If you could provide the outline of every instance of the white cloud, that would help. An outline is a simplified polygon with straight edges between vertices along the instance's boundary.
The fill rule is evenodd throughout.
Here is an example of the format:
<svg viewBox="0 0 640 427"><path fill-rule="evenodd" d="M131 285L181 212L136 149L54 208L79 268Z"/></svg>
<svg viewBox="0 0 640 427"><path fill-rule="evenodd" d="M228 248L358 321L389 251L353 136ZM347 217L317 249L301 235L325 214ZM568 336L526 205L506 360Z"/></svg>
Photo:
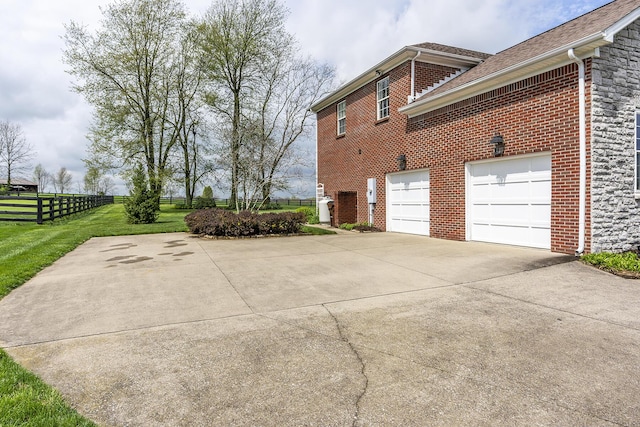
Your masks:
<svg viewBox="0 0 640 427"><path fill-rule="evenodd" d="M429 41L493 53L604 4L607 0L474 0L285 0L291 12L287 27L295 34L304 53L336 66L339 79L344 82L358 75L406 45ZM38 155L32 164L42 163L50 173L65 165L74 176L74 182L81 180L84 173L82 158L86 157L86 136L91 119L91 111L78 95L70 90L71 81L62 62L64 24L72 20L96 29L101 15L99 7L108 5L109 1L63 0L3 0L0 4L0 90L0 119L8 119L21 124L29 141L35 146ZM193 14L202 14L211 2L207 0L190 0L184 3ZM125 191L121 185L117 191Z"/></svg>

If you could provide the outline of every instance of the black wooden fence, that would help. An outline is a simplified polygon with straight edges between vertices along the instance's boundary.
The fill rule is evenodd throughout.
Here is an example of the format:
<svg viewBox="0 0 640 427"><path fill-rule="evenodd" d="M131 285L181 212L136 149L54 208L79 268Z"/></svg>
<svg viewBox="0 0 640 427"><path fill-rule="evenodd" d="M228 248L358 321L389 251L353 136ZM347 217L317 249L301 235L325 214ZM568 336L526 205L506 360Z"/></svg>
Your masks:
<svg viewBox="0 0 640 427"><path fill-rule="evenodd" d="M271 199L271 203L272 205L276 204L280 206L285 206L289 207L294 206L306 206L315 207L315 199L283 199ZM183 197L160 197L160 205L169 204L182 204L186 203L186 199ZM215 198L214 200L218 206L227 206L231 199L223 199ZM114 196L114 203L119 204L123 203L127 198L127 196Z"/></svg>
<svg viewBox="0 0 640 427"><path fill-rule="evenodd" d="M114 204L114 196L100 196L74 195L72 196L40 197L10 196L0 196L0 221L23 222L36 222L41 225L44 221L52 220L91 209L108 204Z"/></svg>

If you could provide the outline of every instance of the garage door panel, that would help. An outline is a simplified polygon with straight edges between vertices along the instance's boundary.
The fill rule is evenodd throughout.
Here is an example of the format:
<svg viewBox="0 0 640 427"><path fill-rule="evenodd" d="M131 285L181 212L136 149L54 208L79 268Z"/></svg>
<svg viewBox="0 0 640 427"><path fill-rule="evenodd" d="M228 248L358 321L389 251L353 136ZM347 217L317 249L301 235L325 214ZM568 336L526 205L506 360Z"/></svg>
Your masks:
<svg viewBox="0 0 640 427"><path fill-rule="evenodd" d="M491 217L493 221L499 224L502 223L514 223L512 222L527 224L531 218L531 210L529 205L519 204L495 204L491 206Z"/></svg>
<svg viewBox="0 0 640 427"><path fill-rule="evenodd" d="M546 156L533 157L529 158L531 170L532 173L536 173L539 172L545 175L547 175L551 169L551 155L544 155Z"/></svg>
<svg viewBox="0 0 640 427"><path fill-rule="evenodd" d="M504 159L468 165L467 207L468 239L473 240L545 248L550 248L551 188L551 159L549 155Z"/></svg>
<svg viewBox="0 0 640 427"><path fill-rule="evenodd" d="M429 235L429 225L423 221L419 219L403 219L402 226L395 229L390 231L412 234L425 235Z"/></svg>
<svg viewBox="0 0 640 427"><path fill-rule="evenodd" d="M427 235L429 234L429 216L430 212L429 197L429 172L424 170L414 172L393 174L387 175L388 190L387 205L387 228L389 231Z"/></svg>
<svg viewBox="0 0 640 427"><path fill-rule="evenodd" d="M476 164L472 167L474 167L475 174L478 178L482 179L482 177L488 176L492 176L491 169L491 165L487 163L483 163L485 164Z"/></svg>
<svg viewBox="0 0 640 427"><path fill-rule="evenodd" d="M506 199L514 198L518 198L529 193L529 182L512 182L510 183L506 183L502 185L499 184L493 187L491 192L490 197L494 197Z"/></svg>
<svg viewBox="0 0 640 427"><path fill-rule="evenodd" d="M428 193L426 193L419 189L409 189L404 191L398 192L398 200L402 202L420 202L424 200L428 197Z"/></svg>
<svg viewBox="0 0 640 427"><path fill-rule="evenodd" d="M405 218L416 219L424 219L428 220L429 216L428 207L420 205L413 205L407 204L399 207L398 211L398 215Z"/></svg>
<svg viewBox="0 0 640 427"><path fill-rule="evenodd" d="M551 221L550 222L551 214L551 209L550 205L546 204L541 204L537 205L531 205L531 213L532 223L537 225L546 227L550 229Z"/></svg>
<svg viewBox="0 0 640 427"><path fill-rule="evenodd" d="M476 204L471 208L472 212L470 214L474 222L482 221L483 222L488 222L491 217L491 206L488 204Z"/></svg>
<svg viewBox="0 0 640 427"><path fill-rule="evenodd" d="M531 227L523 227L503 225L496 225L492 226L484 224L480 224L476 226L476 235L474 240L488 242L541 248L545 248L550 237L550 233L548 229Z"/></svg>
<svg viewBox="0 0 640 427"><path fill-rule="evenodd" d="M508 176L513 179L517 179L518 175L522 174L526 174L530 172L530 167L528 162L516 159L517 160L512 160L508 163L496 163L490 164L490 175L494 175L498 177L506 177Z"/></svg>

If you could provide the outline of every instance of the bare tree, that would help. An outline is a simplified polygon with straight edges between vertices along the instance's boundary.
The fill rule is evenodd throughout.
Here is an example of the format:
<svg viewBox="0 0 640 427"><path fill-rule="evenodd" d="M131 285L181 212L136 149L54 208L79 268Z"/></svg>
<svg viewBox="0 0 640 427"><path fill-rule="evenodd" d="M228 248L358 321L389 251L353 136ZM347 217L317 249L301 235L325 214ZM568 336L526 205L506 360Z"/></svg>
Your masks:
<svg viewBox="0 0 640 427"><path fill-rule="evenodd" d="M98 194L109 195L113 195L113 194L115 190L115 183L112 177L108 176L103 176L100 181L100 184Z"/></svg>
<svg viewBox="0 0 640 427"><path fill-rule="evenodd" d="M244 102L252 97L253 88L263 79L263 63L273 63L274 54L291 43L292 38L285 29L286 8L276 0L216 0L208 10L200 27L202 37L201 44L204 54L207 76L210 83L209 94L209 102L219 117L230 122L229 149L231 176L231 205L237 205L239 181L238 177L239 157L242 144L242 137L241 133Z"/></svg>
<svg viewBox="0 0 640 427"><path fill-rule="evenodd" d="M33 180L37 183L39 192L44 192L51 181L51 175L45 170L43 166L39 163L34 169L33 176Z"/></svg>
<svg viewBox="0 0 640 427"><path fill-rule="evenodd" d="M169 121L168 112L172 100L175 77L176 46L184 31L185 13L183 5L179 0L122 0L106 7L103 11L102 27L94 34L90 34L81 26L73 22L66 26L64 60L70 67L69 72L79 80L74 86L95 109L95 124L91 132L92 143L90 148L92 161L101 163L107 169L114 167L132 168L139 160L143 162L152 192L159 198L164 181L170 173L169 166L171 153L178 139L179 130Z"/></svg>
<svg viewBox="0 0 640 427"><path fill-rule="evenodd" d="M23 134L22 127L18 124L6 120L0 122L0 165L6 174L7 180L7 185L10 189L12 176L22 172L28 169L28 162L34 157L33 147L27 141Z"/></svg>
<svg viewBox="0 0 640 427"><path fill-rule="evenodd" d="M179 58L175 65L175 101L172 106L171 111L175 128L179 130L178 137L179 154L180 159L175 169L181 172L178 180L183 183L185 195L185 205L191 208L197 184L206 176L212 172L213 165L209 157L207 148L205 144L206 136L200 112L204 107L203 97L201 91L203 78L202 57L202 51L198 49L198 39L200 35L191 25L181 40Z"/></svg>
<svg viewBox="0 0 640 427"><path fill-rule="evenodd" d="M312 113L308 108L331 90L334 78L334 70L329 66L317 63L310 59L297 58L292 44L292 49L282 50L275 63L266 65L259 97L254 97L257 107L251 111L253 119L259 124L254 142L257 146L258 160L256 167L262 192L262 200L268 201L274 189L285 189L291 173L300 166L304 166L308 156L300 155L304 152L293 145L301 138L309 136L312 128Z"/></svg>
<svg viewBox="0 0 640 427"><path fill-rule="evenodd" d="M99 167L93 166L88 166L84 178L84 184L83 188L85 193L95 195L99 193L100 183L102 176L102 172Z"/></svg>
<svg viewBox="0 0 640 427"><path fill-rule="evenodd" d="M296 156L294 144L301 137L308 135L312 115L308 107L331 90L334 77L334 68L298 56L298 47L294 38L285 29L286 8L277 0L218 0L207 13L200 29L202 35L201 42L205 53L209 94L208 100L218 121L226 122L219 137L228 143L228 164L231 171L231 200L238 210L240 192L246 208L247 197L257 197L260 203L267 201L276 187L286 186L286 176L302 158Z"/></svg>
<svg viewBox="0 0 640 427"><path fill-rule="evenodd" d="M55 174L53 179L54 191L57 193L65 193L65 191L68 191L72 184L72 176L65 167L61 167Z"/></svg>

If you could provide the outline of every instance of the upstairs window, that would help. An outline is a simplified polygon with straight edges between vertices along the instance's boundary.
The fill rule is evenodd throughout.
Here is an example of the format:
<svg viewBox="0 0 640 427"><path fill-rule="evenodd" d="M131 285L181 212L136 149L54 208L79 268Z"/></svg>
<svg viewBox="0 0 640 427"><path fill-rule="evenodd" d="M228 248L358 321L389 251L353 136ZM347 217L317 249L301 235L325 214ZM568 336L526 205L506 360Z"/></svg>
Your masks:
<svg viewBox="0 0 640 427"><path fill-rule="evenodd" d="M337 104L337 135L341 135L345 134L346 130L346 101L342 101Z"/></svg>
<svg viewBox="0 0 640 427"><path fill-rule="evenodd" d="M377 82L377 119L380 120L389 117L389 77L387 77Z"/></svg>
<svg viewBox="0 0 640 427"><path fill-rule="evenodd" d="M640 112L636 112L635 135L635 191L640 193Z"/></svg>

